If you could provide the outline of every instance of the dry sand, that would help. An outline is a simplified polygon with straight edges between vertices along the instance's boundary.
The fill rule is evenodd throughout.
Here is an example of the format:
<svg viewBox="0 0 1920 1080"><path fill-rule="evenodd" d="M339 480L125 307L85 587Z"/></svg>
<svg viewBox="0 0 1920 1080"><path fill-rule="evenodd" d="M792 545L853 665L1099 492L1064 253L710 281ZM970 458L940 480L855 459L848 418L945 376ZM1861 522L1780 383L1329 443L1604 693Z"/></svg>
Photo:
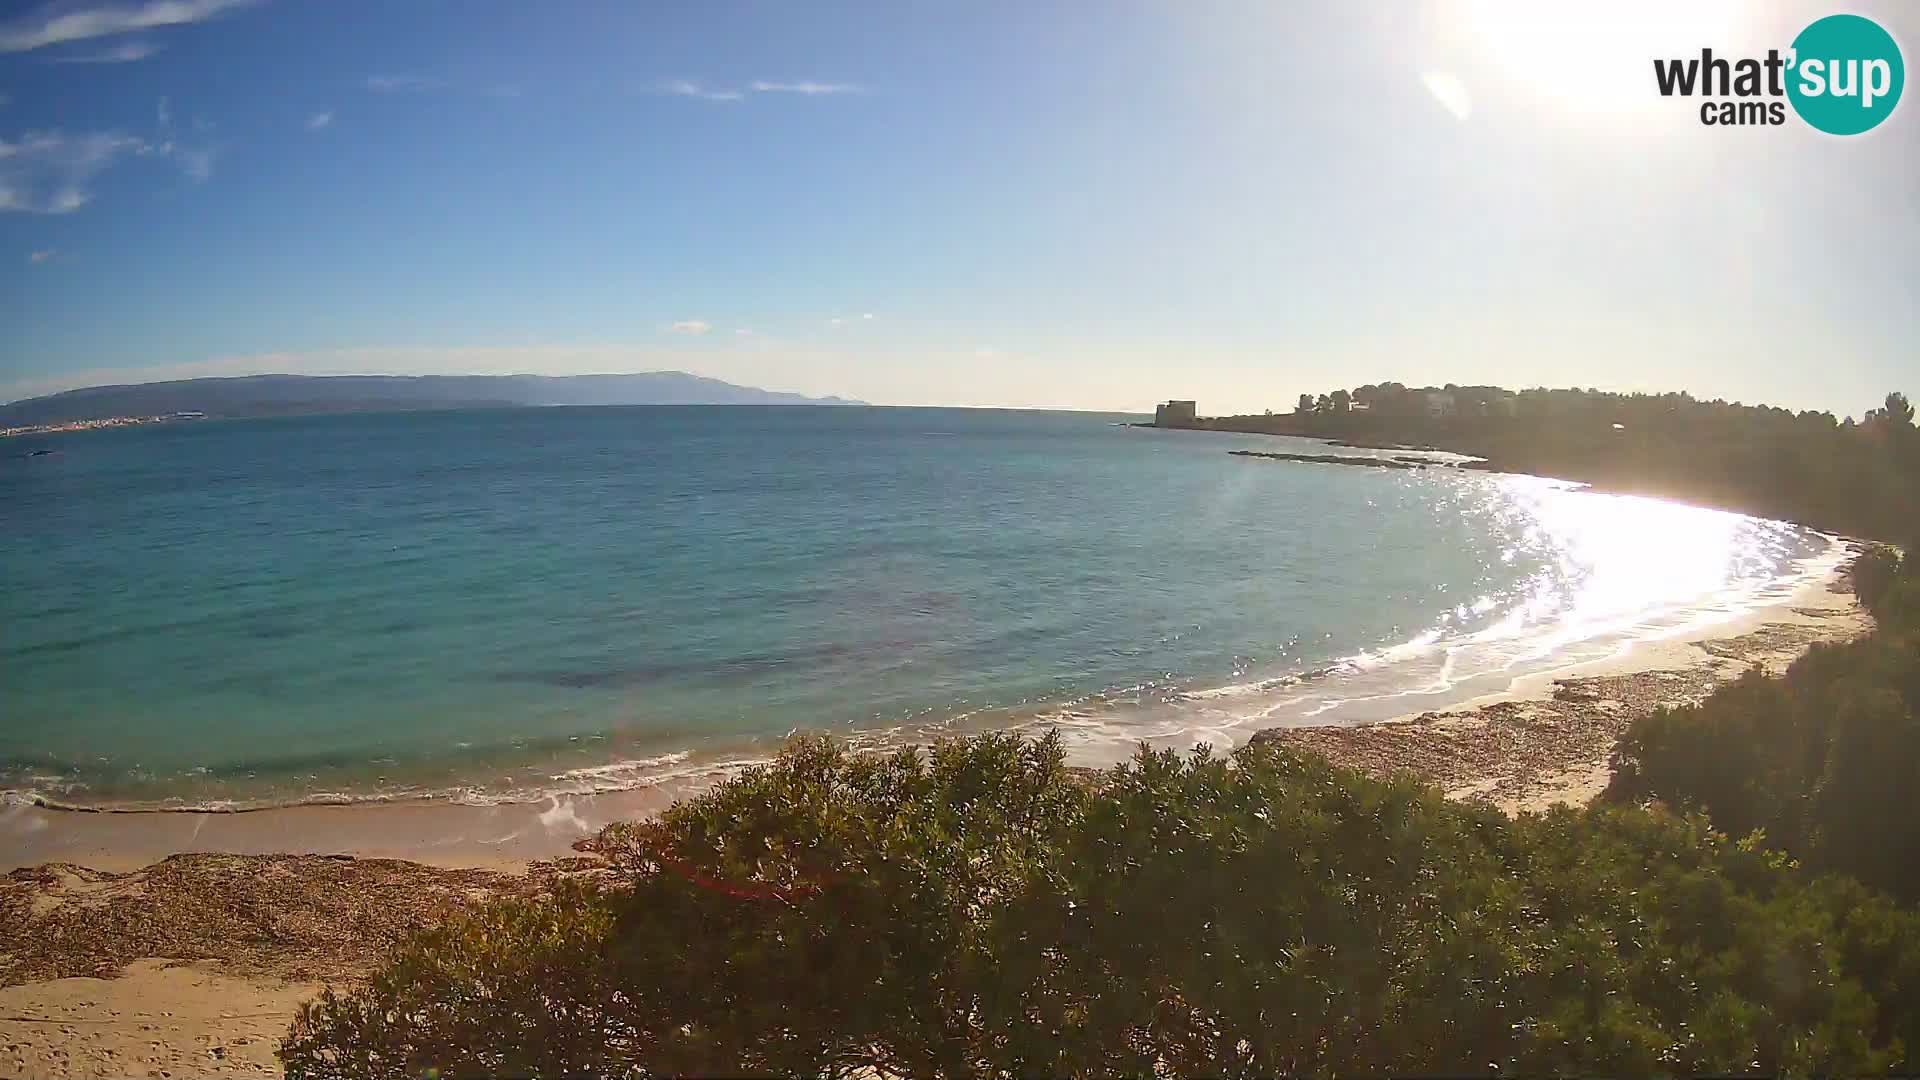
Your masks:
<svg viewBox="0 0 1920 1080"><path fill-rule="evenodd" d="M324 984L354 980L405 934L488 896L543 888L554 876L591 871L592 860L564 857L574 843L612 821L652 814L685 790L627 792L527 806L472 807L441 804L292 808L241 814L87 814L15 806L0 813L0 927L0 1074L26 1076L193 1076L226 1073L278 1073L273 1051L299 1006ZM1271 729L1255 736L1307 747L1373 773L1411 770L1459 798L1488 800L1512 812L1589 801L1609 782L1608 752L1629 722L1658 706L1695 700L1756 664L1778 670L1814 642L1857 637L1872 626L1839 579L1811 584L1785 603L1683 640L1643 643L1615 658L1532 678L1460 708L1353 727Z"/></svg>
<svg viewBox="0 0 1920 1080"><path fill-rule="evenodd" d="M236 977L220 973L212 963L148 959L133 962L117 978L75 977L0 988L0 1075L26 1077L193 1077L212 1074L279 1075L274 1051L301 1003L320 991L319 984Z"/></svg>
<svg viewBox="0 0 1920 1080"><path fill-rule="evenodd" d="M394 943L456 911L493 896L540 890L558 876L592 869L593 859L575 858L529 864L516 874L487 869L448 870L405 861L305 855L182 854L137 871L117 874L63 863L16 870L0 883L0 1047L0 1076L196 1076L211 1073L278 1072L273 1052L299 1007L325 984L352 982Z"/></svg>

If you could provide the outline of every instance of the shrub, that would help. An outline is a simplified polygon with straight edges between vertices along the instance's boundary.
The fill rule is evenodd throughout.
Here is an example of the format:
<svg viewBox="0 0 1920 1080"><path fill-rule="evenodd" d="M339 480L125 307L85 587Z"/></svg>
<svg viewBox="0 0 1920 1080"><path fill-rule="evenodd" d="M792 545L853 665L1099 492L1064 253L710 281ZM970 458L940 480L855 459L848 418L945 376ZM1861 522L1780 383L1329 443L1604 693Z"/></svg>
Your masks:
<svg viewBox="0 0 1920 1080"><path fill-rule="evenodd" d="M1851 569L1853 589L1863 606L1878 617L1884 617L1886 602L1894 586L1901 576L1902 557L1889 546L1876 545L1854 560Z"/></svg>
<svg viewBox="0 0 1920 1080"><path fill-rule="evenodd" d="M1852 883L1813 881L1759 842L1730 843L1700 818L1619 806L1511 820L1405 779L1384 783L1275 746L1248 747L1228 758L1148 752L1087 782L1067 772L1058 740L986 736L883 757L853 755L825 740L799 740L782 757L650 822L614 827L601 840L618 885L506 903L414 942L359 990L326 996L302 1012L281 1053L293 1077L560 1072L955 1076L1423 1072L1863 1071L1899 1063L1915 1030L1911 1002L1878 1003L1868 987L1920 984L1920 924Z"/></svg>

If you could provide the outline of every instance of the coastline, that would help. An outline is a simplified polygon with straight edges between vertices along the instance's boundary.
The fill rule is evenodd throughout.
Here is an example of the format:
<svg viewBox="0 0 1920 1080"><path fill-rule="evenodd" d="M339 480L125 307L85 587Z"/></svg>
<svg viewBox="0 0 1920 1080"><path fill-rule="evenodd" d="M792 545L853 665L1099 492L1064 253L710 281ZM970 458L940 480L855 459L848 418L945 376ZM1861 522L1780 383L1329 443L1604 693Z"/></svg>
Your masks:
<svg viewBox="0 0 1920 1080"><path fill-rule="evenodd" d="M1449 797L1487 802L1510 814L1587 803L1603 793L1612 777L1609 756L1618 738L1633 721L1661 707L1694 703L1753 668L1777 675L1814 644L1850 640L1870 632L1874 622L1853 597L1843 562L1830 574L1805 582L1787 598L1699 632L1637 643L1615 656L1521 677L1508 690L1467 701L1458 706L1356 725L1266 728L1253 737L1260 741L1312 750L1337 763L1380 777L1406 771L1443 789ZM1863 549L1857 542L1842 540L1850 556Z"/></svg>
<svg viewBox="0 0 1920 1080"><path fill-rule="evenodd" d="M0 881L0 937L19 943L0 953L0 1069L27 1075L278 1075L274 1050L300 1005L326 985L355 982L407 934L490 897L536 892L598 865L573 847L612 821L647 816L723 777L718 770L668 785L528 804L479 806L442 802L296 806L235 813L110 813L11 806L0 810L9 874ZM1608 753L1625 725L1653 708L1697 699L1755 665L1778 671L1815 642L1848 639L1871 629L1836 559L1826 573L1807 577L1790 595L1730 619L1660 639L1631 641L1612 656L1522 676L1505 689L1446 708L1372 722L1264 729L1251 737L1315 749L1337 762L1378 774L1409 770L1458 798L1484 800L1510 812L1589 802L1608 784Z"/></svg>
<svg viewBox="0 0 1920 1080"><path fill-rule="evenodd" d="M1284 726L1241 724L1229 741L1276 740L1317 749L1336 761L1380 773L1406 768L1463 797L1484 797L1511 809L1538 808L1540 791L1591 794L1613 739L1633 717L1660 705L1694 700L1755 662L1782 666L1812 643L1863 634L1871 623L1843 587L1845 558L1830 558L1830 569L1804 578L1791 593L1737 615L1661 637L1629 639L1608 656L1519 675L1498 691L1444 703L1442 708L1367 717L1357 722ZM19 803L0 805L0 873L48 863L68 863L115 873L130 872L175 854L320 854L407 860L430 866L518 871L536 860L568 857L576 843L616 821L648 817L723 780L750 762L729 760L676 771L661 783L523 802L474 803L437 799L299 804L238 811L114 811ZM1113 747L1088 748L1084 766L1109 764ZM1550 784L1532 773L1549 764L1570 775ZM1834 537L1835 555L1860 550L1856 542ZM1036 733L1050 721L1040 718L1019 727Z"/></svg>

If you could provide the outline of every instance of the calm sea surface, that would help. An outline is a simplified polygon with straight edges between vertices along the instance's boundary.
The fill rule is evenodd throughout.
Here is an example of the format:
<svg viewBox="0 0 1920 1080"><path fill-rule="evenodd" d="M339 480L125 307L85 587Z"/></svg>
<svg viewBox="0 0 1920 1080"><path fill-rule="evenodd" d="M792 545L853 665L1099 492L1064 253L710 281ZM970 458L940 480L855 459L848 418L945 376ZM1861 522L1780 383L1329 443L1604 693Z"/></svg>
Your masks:
<svg viewBox="0 0 1920 1080"><path fill-rule="evenodd" d="M1232 448L1367 454L1298 440L1130 429L1116 416L922 409L684 407L481 411L220 422L68 434L0 442L0 788L83 805L255 804L434 793L486 800L646 784L679 770L766 755L792 730L832 730L873 745L990 727L1059 726L1082 758L1123 756L1133 741L1232 744L1262 726L1389 716L1503 688L1514 676L1599 655L1775 599L1835 556L1827 539L1789 526L1667 504L1580 492L1557 482L1438 469L1404 472L1231 458Z"/></svg>

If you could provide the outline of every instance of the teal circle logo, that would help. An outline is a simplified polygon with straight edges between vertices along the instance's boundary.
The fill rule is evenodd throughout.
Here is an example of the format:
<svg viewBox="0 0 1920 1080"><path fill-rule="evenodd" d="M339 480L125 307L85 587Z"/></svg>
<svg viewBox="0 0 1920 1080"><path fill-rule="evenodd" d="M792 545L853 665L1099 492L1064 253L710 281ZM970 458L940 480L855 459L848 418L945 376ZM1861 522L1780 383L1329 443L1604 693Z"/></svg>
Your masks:
<svg viewBox="0 0 1920 1080"><path fill-rule="evenodd" d="M1874 21L1850 13L1824 17L1806 27L1794 40L1786 93L1795 111L1812 127L1833 135L1854 135L1870 130L1886 119L1898 103L1904 84L1904 67L1900 51L1892 37Z"/></svg>

